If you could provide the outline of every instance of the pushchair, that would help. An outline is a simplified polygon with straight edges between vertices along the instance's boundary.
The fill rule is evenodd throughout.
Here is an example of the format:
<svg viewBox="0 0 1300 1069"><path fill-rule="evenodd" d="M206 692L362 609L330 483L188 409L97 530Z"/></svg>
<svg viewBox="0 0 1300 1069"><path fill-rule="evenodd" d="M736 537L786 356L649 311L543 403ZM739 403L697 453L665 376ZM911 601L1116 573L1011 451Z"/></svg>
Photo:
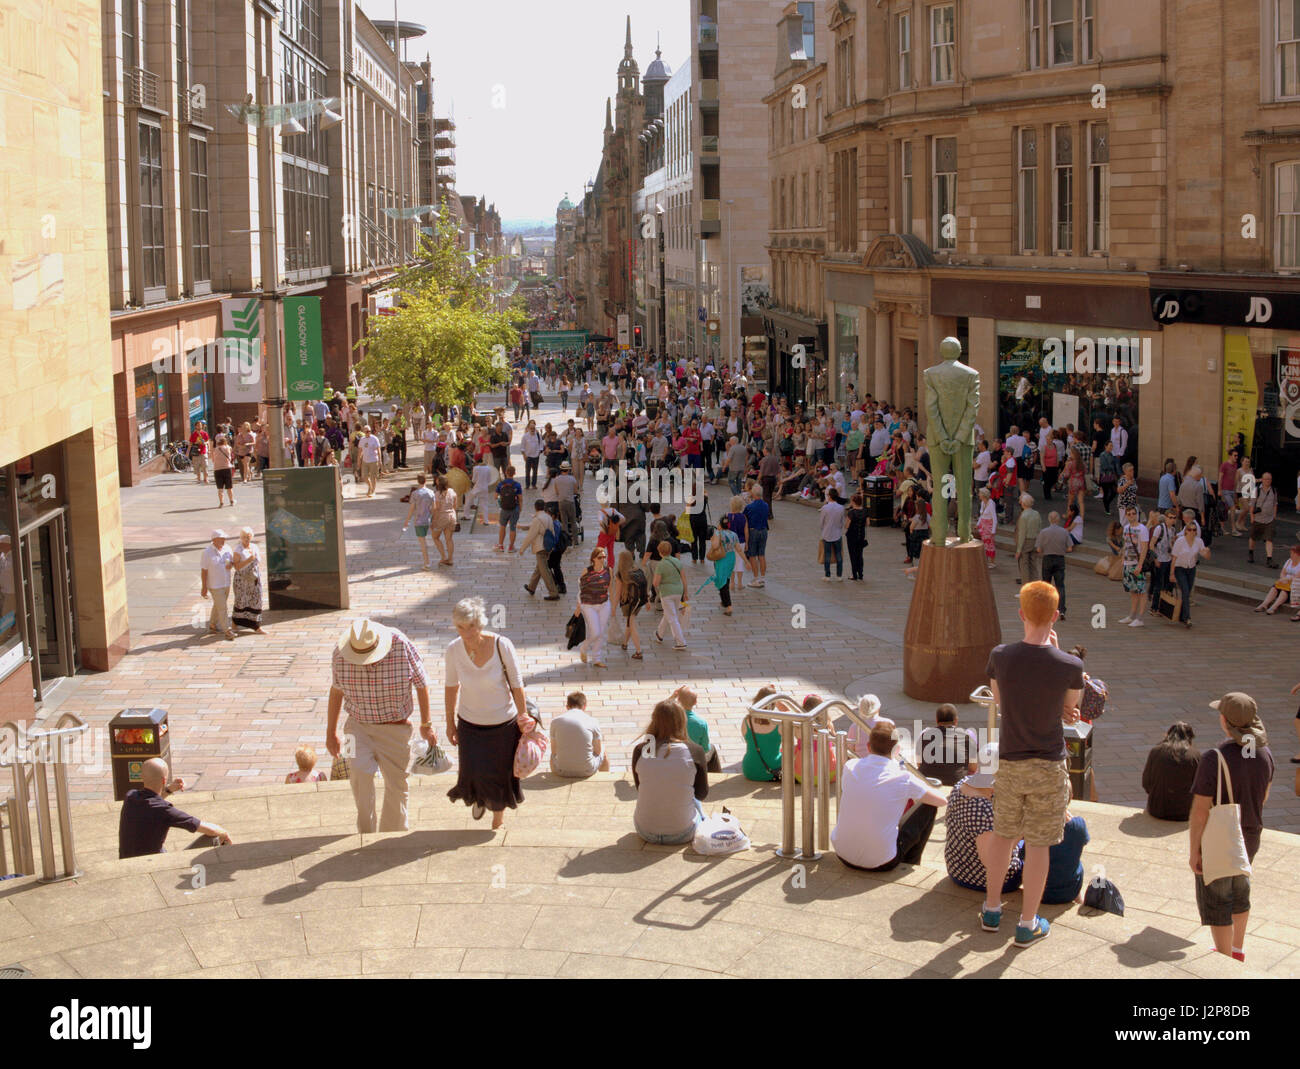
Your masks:
<svg viewBox="0 0 1300 1069"><path fill-rule="evenodd" d="M584 467L586 472L592 474L598 473L601 469L603 462L602 450L599 444L594 443L588 446L584 460Z"/></svg>
<svg viewBox="0 0 1300 1069"><path fill-rule="evenodd" d="M574 496L575 518L579 542L585 542L585 531L583 527L583 514L580 494Z"/></svg>

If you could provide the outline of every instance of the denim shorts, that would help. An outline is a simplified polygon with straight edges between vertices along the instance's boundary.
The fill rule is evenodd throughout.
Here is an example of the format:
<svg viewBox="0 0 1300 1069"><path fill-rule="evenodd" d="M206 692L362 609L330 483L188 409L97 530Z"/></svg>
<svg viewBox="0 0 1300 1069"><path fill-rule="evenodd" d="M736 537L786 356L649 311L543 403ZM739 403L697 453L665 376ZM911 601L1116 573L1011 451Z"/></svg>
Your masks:
<svg viewBox="0 0 1300 1069"><path fill-rule="evenodd" d="M1249 912L1251 908L1250 893L1250 878L1246 874L1218 879L1207 885L1199 874L1195 879L1196 899L1201 921L1206 926L1224 927L1233 924L1233 915Z"/></svg>
<svg viewBox="0 0 1300 1069"><path fill-rule="evenodd" d="M765 551L769 532L766 528L759 530L751 529L748 535L746 554L750 557L765 557Z"/></svg>

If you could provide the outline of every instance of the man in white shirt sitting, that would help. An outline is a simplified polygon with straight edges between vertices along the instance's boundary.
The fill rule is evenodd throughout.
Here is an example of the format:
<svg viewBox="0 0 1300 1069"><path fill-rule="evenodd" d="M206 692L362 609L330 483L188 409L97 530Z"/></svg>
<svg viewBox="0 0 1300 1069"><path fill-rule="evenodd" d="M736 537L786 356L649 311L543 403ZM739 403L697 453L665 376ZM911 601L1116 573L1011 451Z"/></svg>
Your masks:
<svg viewBox="0 0 1300 1069"><path fill-rule="evenodd" d="M838 821L830 837L839 859L849 867L872 871L889 871L901 863L919 864L940 806L946 806L947 799L914 775L904 770L893 757L898 741L894 722L883 718L877 721L868 738L868 756L846 762L841 772L842 795Z"/></svg>

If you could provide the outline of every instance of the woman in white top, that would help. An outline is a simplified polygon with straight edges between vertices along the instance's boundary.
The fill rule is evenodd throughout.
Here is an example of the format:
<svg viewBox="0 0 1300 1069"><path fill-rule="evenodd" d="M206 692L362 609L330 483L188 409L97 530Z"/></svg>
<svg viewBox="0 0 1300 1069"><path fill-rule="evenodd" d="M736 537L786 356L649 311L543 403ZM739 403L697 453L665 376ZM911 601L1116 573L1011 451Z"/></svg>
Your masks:
<svg viewBox="0 0 1300 1069"><path fill-rule="evenodd" d="M973 463L975 487L977 491L984 488L987 484L992 470L992 458L987 441L980 441L980 452L975 456Z"/></svg>
<svg viewBox="0 0 1300 1069"><path fill-rule="evenodd" d="M421 438L424 445L423 470L426 475L432 474L434 459L438 443L441 439L438 428L430 424L422 431Z"/></svg>
<svg viewBox="0 0 1300 1069"><path fill-rule="evenodd" d="M989 570L995 566L996 548L995 538L997 527L997 509L989 491L986 486L979 491L980 511L977 526L977 530L984 546Z"/></svg>
<svg viewBox="0 0 1300 1069"><path fill-rule="evenodd" d="M493 811L492 829L501 828L506 808L516 808L524 799L519 780L514 774L514 755L522 734L532 729L535 723L526 711L522 679L512 642L506 637L485 630L488 621L485 604L480 597L460 600L451 613L459 637L450 644L446 652L445 700L447 742L459 749L458 783L447 793L451 801L462 801L471 806L474 820L481 819L487 809Z"/></svg>
<svg viewBox="0 0 1300 1069"><path fill-rule="evenodd" d="M1197 565L1201 559L1209 559L1210 553L1200 536L1195 511L1189 508L1183 512L1184 527L1182 533L1175 539L1171 548L1171 557L1175 579L1181 595L1180 619L1186 627L1191 628L1190 613L1191 592L1194 584Z"/></svg>
<svg viewBox="0 0 1300 1069"><path fill-rule="evenodd" d="M1289 600L1294 604L1300 605L1297 595L1300 591L1300 545L1291 545L1289 559L1283 563L1278 579L1255 611L1274 615L1275 611ZM1300 622L1300 612L1292 619Z"/></svg>
<svg viewBox="0 0 1300 1069"><path fill-rule="evenodd" d="M823 545L824 582L831 582L830 566L833 558L835 563L837 581L843 581L843 564L842 541L845 525L845 510L838 492L833 486L826 489L826 502L820 511L821 537Z"/></svg>

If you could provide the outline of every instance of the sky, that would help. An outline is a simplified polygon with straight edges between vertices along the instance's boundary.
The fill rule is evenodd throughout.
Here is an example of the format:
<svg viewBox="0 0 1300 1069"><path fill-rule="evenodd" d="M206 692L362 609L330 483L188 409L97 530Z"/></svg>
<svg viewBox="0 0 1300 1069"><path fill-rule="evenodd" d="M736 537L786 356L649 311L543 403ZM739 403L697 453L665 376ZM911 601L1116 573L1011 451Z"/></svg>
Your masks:
<svg viewBox="0 0 1300 1069"><path fill-rule="evenodd" d="M599 166L606 97L617 94L617 67L622 58L627 16L631 15L634 55L642 73L654 58L657 34L661 35L664 61L672 72L689 60L689 0L488 0L475 3L449 3L445 0L398 0L396 17L425 26L426 36L408 41L404 58L415 63L431 58L436 114L454 114L457 126L457 191L494 201L503 220L539 219L553 222L557 205L566 193L576 203ZM361 0L360 7L370 19L394 19L392 0Z"/></svg>

